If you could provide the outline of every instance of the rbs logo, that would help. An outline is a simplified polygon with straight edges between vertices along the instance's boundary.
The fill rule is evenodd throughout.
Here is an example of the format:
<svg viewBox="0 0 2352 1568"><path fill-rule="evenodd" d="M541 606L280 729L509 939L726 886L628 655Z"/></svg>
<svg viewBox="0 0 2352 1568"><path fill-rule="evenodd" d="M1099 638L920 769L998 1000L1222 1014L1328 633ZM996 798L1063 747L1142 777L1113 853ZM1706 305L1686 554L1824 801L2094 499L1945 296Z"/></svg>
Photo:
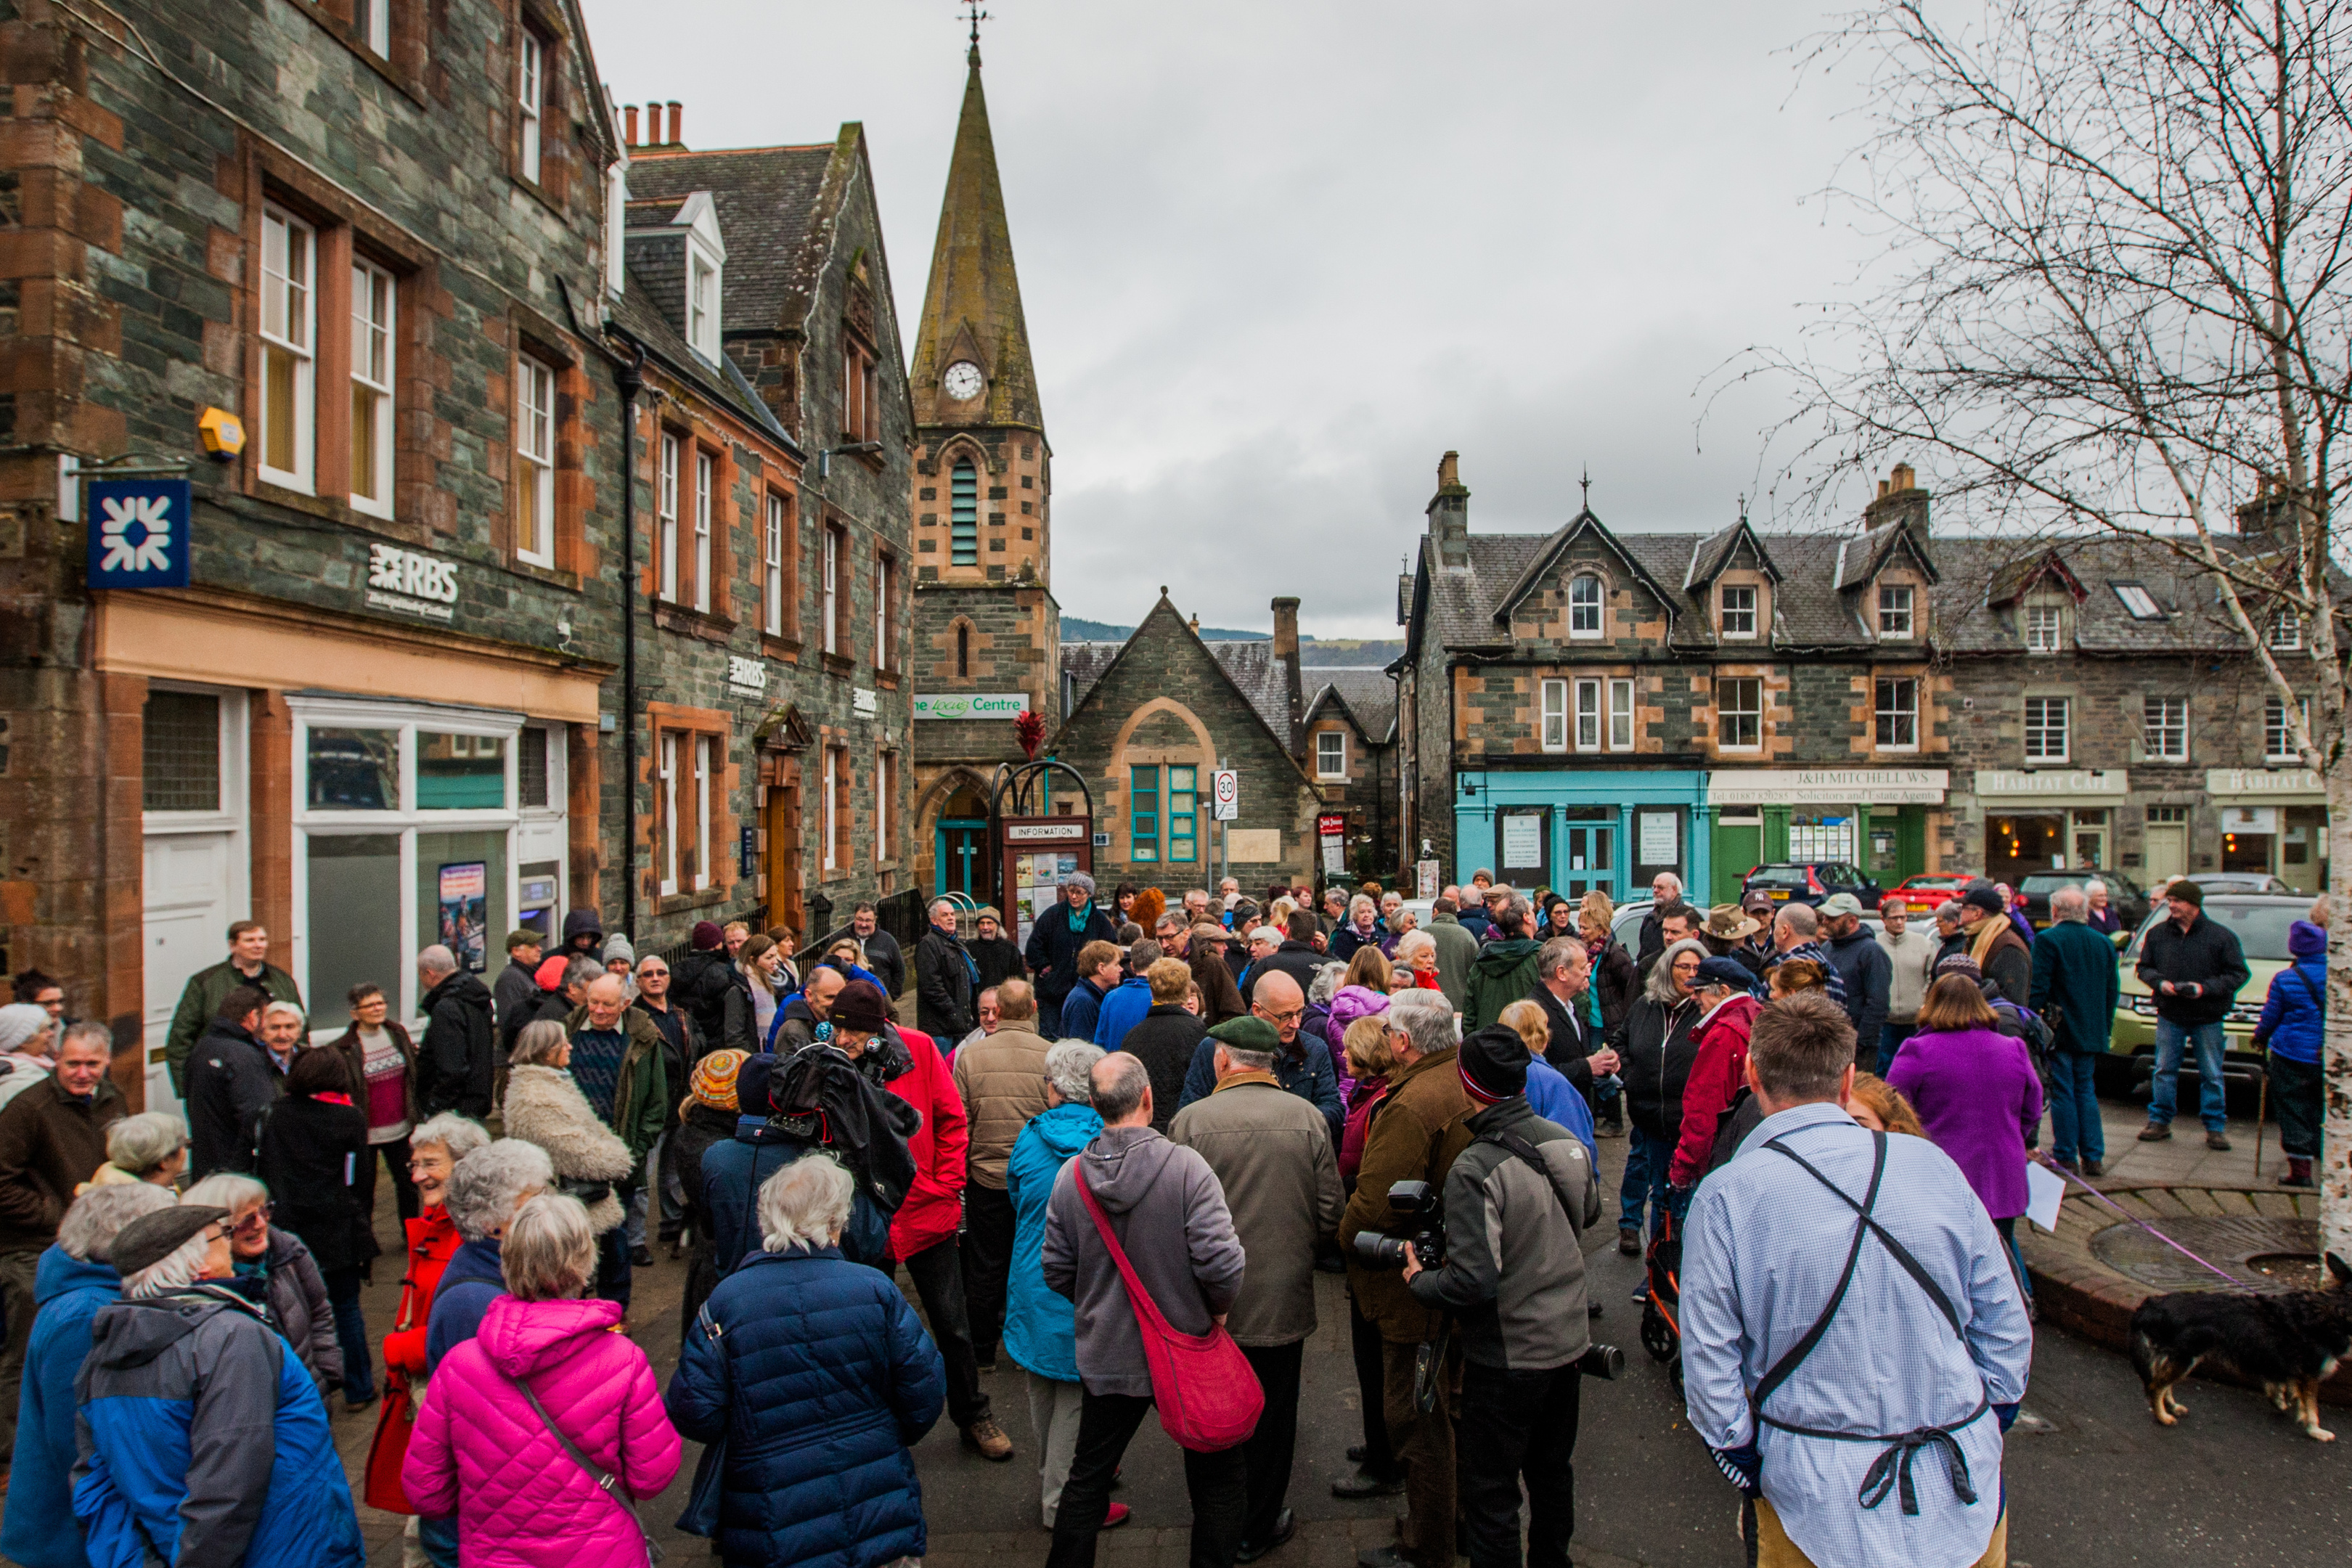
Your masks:
<svg viewBox="0 0 2352 1568"><path fill-rule="evenodd" d="M386 544L372 544L369 585L373 589L413 598L453 605L458 596L456 564Z"/></svg>

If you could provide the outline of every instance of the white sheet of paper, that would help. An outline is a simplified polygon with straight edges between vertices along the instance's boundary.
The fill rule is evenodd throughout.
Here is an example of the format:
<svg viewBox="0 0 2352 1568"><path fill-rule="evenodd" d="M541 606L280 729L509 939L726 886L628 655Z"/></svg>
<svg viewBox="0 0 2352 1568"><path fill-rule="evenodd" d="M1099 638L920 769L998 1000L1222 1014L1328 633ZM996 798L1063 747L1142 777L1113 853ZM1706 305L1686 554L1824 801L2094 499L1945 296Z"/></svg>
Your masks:
<svg viewBox="0 0 2352 1568"><path fill-rule="evenodd" d="M2026 1169L2029 1195L2027 1216L2038 1226L2046 1232L2054 1232L2066 1186L2065 1178L2039 1163L2029 1161Z"/></svg>

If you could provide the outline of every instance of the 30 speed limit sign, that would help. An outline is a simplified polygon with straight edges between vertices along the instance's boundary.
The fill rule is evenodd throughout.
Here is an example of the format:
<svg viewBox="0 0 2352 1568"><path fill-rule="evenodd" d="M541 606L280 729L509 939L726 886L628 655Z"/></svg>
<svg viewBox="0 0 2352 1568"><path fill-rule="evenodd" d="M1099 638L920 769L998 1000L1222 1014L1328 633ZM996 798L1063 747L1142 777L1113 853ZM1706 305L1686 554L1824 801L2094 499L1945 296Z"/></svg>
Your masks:
<svg viewBox="0 0 2352 1568"><path fill-rule="evenodd" d="M1213 820L1231 821L1237 818L1238 798L1238 772L1231 770L1217 770L1213 773Z"/></svg>

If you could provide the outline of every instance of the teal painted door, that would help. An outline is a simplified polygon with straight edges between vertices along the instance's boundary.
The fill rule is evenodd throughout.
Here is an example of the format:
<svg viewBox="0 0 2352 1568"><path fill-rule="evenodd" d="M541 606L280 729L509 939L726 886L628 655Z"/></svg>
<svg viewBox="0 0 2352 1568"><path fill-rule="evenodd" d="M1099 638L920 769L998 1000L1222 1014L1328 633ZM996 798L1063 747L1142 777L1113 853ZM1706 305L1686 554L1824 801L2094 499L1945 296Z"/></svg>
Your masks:
<svg viewBox="0 0 2352 1568"><path fill-rule="evenodd" d="M1585 892L1597 889L1615 899L1621 896L1615 871L1617 826L1613 823L1568 823L1564 828L1565 846L1556 889L1570 900L1580 900Z"/></svg>
<svg viewBox="0 0 2352 1568"><path fill-rule="evenodd" d="M938 894L961 893L982 903L986 902L986 823L982 821L942 819L939 824L936 858Z"/></svg>

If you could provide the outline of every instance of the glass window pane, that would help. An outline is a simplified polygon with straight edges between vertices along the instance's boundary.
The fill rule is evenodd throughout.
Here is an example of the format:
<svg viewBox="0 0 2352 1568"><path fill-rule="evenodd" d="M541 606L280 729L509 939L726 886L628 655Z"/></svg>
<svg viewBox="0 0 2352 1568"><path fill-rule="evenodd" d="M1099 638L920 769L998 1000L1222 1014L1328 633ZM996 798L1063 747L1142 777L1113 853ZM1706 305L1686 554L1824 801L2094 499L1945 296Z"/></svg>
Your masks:
<svg viewBox="0 0 2352 1568"><path fill-rule="evenodd" d="M219 699L210 695L154 689L145 700L142 731L142 809L149 811L215 811L220 809Z"/></svg>
<svg viewBox="0 0 2352 1568"><path fill-rule="evenodd" d="M399 928L399 835L370 834L346 837L306 835L309 921L307 998L310 1004L310 1026L313 1030L341 1029L350 1022L347 991L361 983L381 985L396 1008L406 965Z"/></svg>
<svg viewBox="0 0 2352 1568"><path fill-rule="evenodd" d="M308 731L308 806L314 810L398 810L398 734L396 731L313 727Z"/></svg>
<svg viewBox="0 0 2352 1568"><path fill-rule="evenodd" d="M505 738L495 736L435 733L420 731L417 734L417 809L502 809L506 806Z"/></svg>
<svg viewBox="0 0 2352 1568"><path fill-rule="evenodd" d="M504 829L452 833L421 831L416 834L417 948L436 943L449 947L462 965L478 973L487 969L491 932L502 934L513 924L506 901L508 832Z"/></svg>
<svg viewBox="0 0 2352 1568"><path fill-rule="evenodd" d="M522 731L517 758L518 786L520 805L525 807L546 807L549 804L549 731L543 728L530 725Z"/></svg>

